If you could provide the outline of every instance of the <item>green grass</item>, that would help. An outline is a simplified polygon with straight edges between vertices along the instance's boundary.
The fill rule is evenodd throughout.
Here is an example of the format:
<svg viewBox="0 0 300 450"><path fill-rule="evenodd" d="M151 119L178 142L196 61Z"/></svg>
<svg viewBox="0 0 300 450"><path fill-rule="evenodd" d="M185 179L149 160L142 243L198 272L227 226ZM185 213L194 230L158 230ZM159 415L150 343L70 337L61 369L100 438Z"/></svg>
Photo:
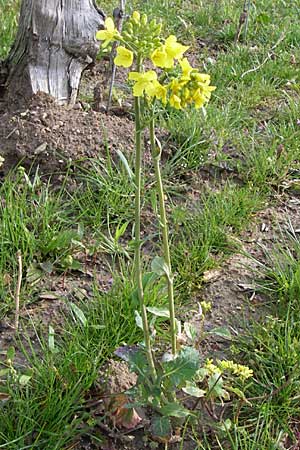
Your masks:
<svg viewBox="0 0 300 450"><path fill-rule="evenodd" d="M243 2L236 0L184 0L128 1L128 11L139 9L163 20L165 35L173 33L190 46L194 65L211 74L212 82L217 88L206 110L185 114L168 110L161 113L160 124L168 134L168 139L162 143L168 157L164 159L163 174L167 185L173 266L176 273L177 303L189 302L201 290L203 272L222 263L231 254L238 251L237 239L242 230L249 228L257 211L276 201L276 195L288 182L299 179L300 152L299 101L300 94L299 7L296 2L264 0L260 2L252 1L247 34L242 31L240 43L235 44L234 39ZM13 312L17 270L16 252L21 249L24 268L21 295L22 305L38 301L39 285L31 285L27 272L38 271L43 279L48 276L44 268L50 267L54 273L75 272L66 262L70 256L76 260L79 251L111 268L114 281L112 289L105 295L94 285L93 298L78 305L87 319L84 327L68 306L63 328L55 325L55 350L49 348L48 336L44 328L30 323L40 340L40 346L30 351L23 341L16 343L27 356L31 379L25 387L12 377L0 390L8 390L10 400L0 405L0 447L10 449L35 449L64 450L83 433L95 433L93 421L85 409L85 399L103 364L121 343L134 344L142 338L133 318L137 305L134 301L131 267L132 262L133 186L125 164L120 160L113 161L108 154L89 163L89 171L78 166L76 191L68 190L68 177L58 191L35 175L16 170L0 185L0 315L2 319ZM299 419L299 353L300 349L299 316L300 273L299 269L300 245L297 233L291 231L290 236L283 235L277 250L267 255L267 261L260 269L260 286L271 304L269 318L246 329L243 337L235 343L235 356L254 370L254 380L247 393L253 406L244 406L228 435L218 433L216 438L199 436L198 429L194 428L195 449L276 450L289 437L291 445L295 443L295 424ZM7 55L16 32L18 2L0 0L0 59ZM150 216L144 229L151 239L144 242L148 260L152 258L157 247L158 228ZM165 292L158 286L147 294L148 304L166 304ZM144 189L145 194L144 212L157 202L148 194L152 181L151 174L147 174ZM195 174L212 169L214 174L204 187L200 177L195 186ZM98 1L99 5L109 14L116 5L111 1ZM161 323L160 335L162 339L165 323ZM124 223L128 228L117 236ZM223 174L227 181L222 182L218 174ZM185 191L190 198L185 202Z"/></svg>
<svg viewBox="0 0 300 450"><path fill-rule="evenodd" d="M232 237L246 226L254 212L261 208L263 203L263 197L257 192L243 188L239 189L234 185L227 184L223 189L216 193L207 193L203 194L200 202L190 212L180 209L174 210L175 226L179 227L173 242L173 263L177 276L178 288L183 291L188 299L193 291L200 288L203 272L218 265L229 255L238 250L238 245Z"/></svg>
<svg viewBox="0 0 300 450"><path fill-rule="evenodd" d="M0 0L0 21L1 25L0 30L0 60L7 55L15 35L18 21L18 16L20 1L18 0Z"/></svg>
<svg viewBox="0 0 300 450"><path fill-rule="evenodd" d="M11 398L7 405L2 405L0 409L1 428L0 433L0 443L3 448L19 450L23 448L58 450L62 449L76 437L89 431L89 417L84 409L85 395L95 380L103 381L99 372L99 368L118 346L124 342L131 344L140 339L140 332L136 327L133 313L135 308L132 302L131 296L133 289L132 284L124 279L115 280L114 289L107 295L102 295L95 289L95 297L88 307L83 304L79 306L85 318L84 326L76 315L65 323L63 328L55 329L55 343L49 348L48 341L41 336L36 329L40 344L40 348L24 350L32 376L30 383L24 387L12 379L6 385L7 391Z"/></svg>
<svg viewBox="0 0 300 450"><path fill-rule="evenodd" d="M276 249L267 251L267 262L259 268L259 287L267 295L273 303L272 313L261 323L252 324L248 332L238 343L238 349L241 353L244 362L250 364L254 371L255 377L248 395L254 399L251 408L246 407L239 418L239 425L243 424L241 428L237 427L232 436L232 441L239 442L247 436L248 444L241 448L255 448L255 443L261 445L261 440L269 446L260 448L277 448L280 440L295 444L298 438L295 426L299 418L300 399L299 394L300 377L299 372L300 327L299 318L300 314L299 299L300 286L299 265L300 242L298 237L291 228L291 234L284 234L284 243L278 243ZM257 417L261 418L259 431L257 421ZM240 448L237 443L234 448Z"/></svg>

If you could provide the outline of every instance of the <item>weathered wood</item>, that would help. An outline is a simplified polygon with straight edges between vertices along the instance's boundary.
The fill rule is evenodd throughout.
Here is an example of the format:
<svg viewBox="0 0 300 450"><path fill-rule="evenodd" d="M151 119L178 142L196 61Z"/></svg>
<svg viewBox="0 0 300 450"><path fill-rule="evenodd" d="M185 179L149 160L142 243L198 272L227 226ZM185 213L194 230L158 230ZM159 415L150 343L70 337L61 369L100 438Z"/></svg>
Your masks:
<svg viewBox="0 0 300 450"><path fill-rule="evenodd" d="M61 103L75 103L82 71L95 59L99 46L95 38L96 32L103 27L104 15L97 7L94 0L22 0L19 27L16 39L5 65L8 72L8 77L6 81L6 87L8 95L20 95L26 98L39 91L44 92L52 96Z"/></svg>

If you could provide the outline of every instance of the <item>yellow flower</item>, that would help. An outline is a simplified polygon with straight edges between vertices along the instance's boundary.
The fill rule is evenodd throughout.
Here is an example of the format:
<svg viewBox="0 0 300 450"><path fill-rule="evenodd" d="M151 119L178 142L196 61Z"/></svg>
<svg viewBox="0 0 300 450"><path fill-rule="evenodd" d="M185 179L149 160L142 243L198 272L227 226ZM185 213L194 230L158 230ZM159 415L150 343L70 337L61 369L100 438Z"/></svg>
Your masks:
<svg viewBox="0 0 300 450"><path fill-rule="evenodd" d="M133 62L133 52L126 48L122 46L119 46L117 49L117 56L115 57L114 62L117 66L121 66L127 68L131 66Z"/></svg>
<svg viewBox="0 0 300 450"><path fill-rule="evenodd" d="M241 379L243 381L253 376L253 370L246 366L242 365L238 365L236 373Z"/></svg>
<svg viewBox="0 0 300 450"><path fill-rule="evenodd" d="M103 48L107 47L110 42L119 38L121 36L120 35L117 29L115 28L114 23L112 18L107 18L105 21L105 30L101 30L96 33L96 38L105 42L102 45Z"/></svg>
<svg viewBox="0 0 300 450"><path fill-rule="evenodd" d="M192 98L195 104L195 109L198 109L202 107L207 100L205 96L203 94L200 89L197 89Z"/></svg>
<svg viewBox="0 0 300 450"><path fill-rule="evenodd" d="M150 95L152 97L156 97L156 98L161 100L163 104L166 104L167 102L167 88L160 84L159 81L155 80L152 82L152 86L148 91L148 95Z"/></svg>
<svg viewBox="0 0 300 450"><path fill-rule="evenodd" d="M174 59L176 59L180 60L185 52L189 47L181 44L177 42L177 40L176 36L172 35L171 35L166 39L165 44L165 49L168 55Z"/></svg>
<svg viewBox="0 0 300 450"><path fill-rule="evenodd" d="M150 96L153 96L153 82L157 81L157 75L155 71L151 70L149 71L144 73L134 72L130 72L129 75L129 80L131 80L136 81L136 82L133 88L133 95L137 97L141 96L145 93Z"/></svg>
<svg viewBox="0 0 300 450"><path fill-rule="evenodd" d="M165 68L172 68L174 64L174 61L172 57L168 55L165 49L165 46L162 46L157 49L151 54L151 59L153 63L156 67Z"/></svg>
<svg viewBox="0 0 300 450"><path fill-rule="evenodd" d="M168 69L174 67L174 59L181 59L184 53L188 48L188 47L181 44L177 42L176 36L171 35L166 39L165 44L153 51L151 55L151 59L154 65L158 67Z"/></svg>
<svg viewBox="0 0 300 450"><path fill-rule="evenodd" d="M181 80L185 81L189 81L191 72L194 70L192 66L190 64L187 58L185 58L181 60L180 59L179 63L181 67L182 71L182 75Z"/></svg>
<svg viewBox="0 0 300 450"><path fill-rule="evenodd" d="M186 83L184 82L182 82L175 78L175 79L172 80L170 84L170 88L172 92L172 94L176 94L176 95L180 92L182 88Z"/></svg>
<svg viewBox="0 0 300 450"><path fill-rule="evenodd" d="M203 74L198 72L194 74L194 76L195 80L201 83L208 84L210 83L210 75L206 74Z"/></svg>
<svg viewBox="0 0 300 450"><path fill-rule="evenodd" d="M212 359L207 359L204 368L208 371L209 375L217 374L221 374L222 373L219 367L218 367L214 364Z"/></svg>
<svg viewBox="0 0 300 450"><path fill-rule="evenodd" d="M172 94L170 97L169 102L171 107L172 107L179 110L182 109L181 104L181 100L176 94Z"/></svg>

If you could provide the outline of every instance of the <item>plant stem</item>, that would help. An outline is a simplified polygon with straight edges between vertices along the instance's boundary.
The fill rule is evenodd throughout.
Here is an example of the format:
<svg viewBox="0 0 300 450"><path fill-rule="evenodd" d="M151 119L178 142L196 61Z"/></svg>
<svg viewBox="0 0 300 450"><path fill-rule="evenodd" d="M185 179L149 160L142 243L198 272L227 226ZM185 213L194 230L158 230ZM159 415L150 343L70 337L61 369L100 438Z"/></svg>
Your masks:
<svg viewBox="0 0 300 450"><path fill-rule="evenodd" d="M141 125L141 111L140 98L135 96L135 145L136 149L135 162L135 246L134 265L137 288L143 326L144 337L148 362L153 379L156 380L156 371L152 352L149 329L146 306L144 300L144 293L142 279L141 247L141 180L141 162L142 158ZM138 64L138 71L140 71L140 64Z"/></svg>
<svg viewBox="0 0 300 450"><path fill-rule="evenodd" d="M168 233L168 229L165 206L163 185L162 180L160 167L161 151L157 146L155 140L154 118L152 117L150 121L150 138L152 155L154 163L156 183L159 200L160 224L162 230L163 250L163 257L168 269L168 273L166 276L167 280L169 308L170 317L171 339L172 352L175 356L177 352L176 337L176 324L174 300L174 294L173 277L170 254Z"/></svg>
<svg viewBox="0 0 300 450"><path fill-rule="evenodd" d="M17 254L18 270L18 274L16 291L15 296L15 322L14 327L16 331L18 331L19 323L19 319L20 299L20 294L22 279L22 255L20 250L18 250Z"/></svg>

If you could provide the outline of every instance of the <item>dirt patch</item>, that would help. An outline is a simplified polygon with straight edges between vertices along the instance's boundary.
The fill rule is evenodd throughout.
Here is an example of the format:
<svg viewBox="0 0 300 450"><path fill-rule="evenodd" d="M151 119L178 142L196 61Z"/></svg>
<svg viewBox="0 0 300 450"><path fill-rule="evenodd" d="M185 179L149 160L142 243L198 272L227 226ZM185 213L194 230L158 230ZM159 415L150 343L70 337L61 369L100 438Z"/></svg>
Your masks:
<svg viewBox="0 0 300 450"><path fill-rule="evenodd" d="M43 173L51 173L63 170L75 160L90 158L95 158L107 151L107 147L112 153L115 148L127 153L133 149L134 141L134 123L126 117L120 117L91 110L85 112L80 104L71 109L67 107L56 104L53 99L45 94L39 93L31 99L27 107L16 111L6 111L1 114L0 133L0 155L6 159L2 169L5 173L19 161L26 167L33 165L38 165Z"/></svg>

